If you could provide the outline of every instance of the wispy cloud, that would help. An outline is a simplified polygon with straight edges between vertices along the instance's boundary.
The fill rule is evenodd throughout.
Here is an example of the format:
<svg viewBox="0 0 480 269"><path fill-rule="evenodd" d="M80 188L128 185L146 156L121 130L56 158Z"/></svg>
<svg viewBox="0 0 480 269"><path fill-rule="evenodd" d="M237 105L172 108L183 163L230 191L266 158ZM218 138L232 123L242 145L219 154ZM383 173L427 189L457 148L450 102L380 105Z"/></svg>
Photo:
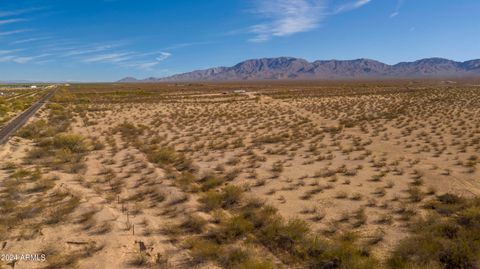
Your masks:
<svg viewBox="0 0 480 269"><path fill-rule="evenodd" d="M33 42L38 41L40 41L50 39L50 37L36 37L34 38L28 38L16 40L10 43L12 45L24 44Z"/></svg>
<svg viewBox="0 0 480 269"><path fill-rule="evenodd" d="M30 36L21 34L32 31L32 29L18 29L0 30L0 38L10 41L7 44L13 48L20 47L17 49L0 49L0 63L8 62L22 64L30 63L35 64L56 61L60 62L66 60L70 62L93 64L104 63L123 67L136 68L146 70L153 70L154 67L171 56L170 52L160 51L144 51L140 52L129 49L129 41L115 41L99 43L85 43L70 39L59 39L53 36L44 36L38 35ZM30 18L24 16L42 8L28 8L30 9L5 10L0 10L0 26L18 23L30 20ZM186 43L177 46L181 47L193 45ZM23 46L28 46L29 50L20 49ZM6 38L14 35L15 38ZM38 41L48 40L44 42L38 42Z"/></svg>
<svg viewBox="0 0 480 269"><path fill-rule="evenodd" d="M10 19L0 20L0 25L13 24L11 23L23 22L27 20L25 19L19 18L17 19Z"/></svg>
<svg viewBox="0 0 480 269"><path fill-rule="evenodd" d="M119 53L117 52L113 52L115 53L110 53L91 56L86 57L81 61L88 63L116 63L132 59L132 53L128 52Z"/></svg>
<svg viewBox="0 0 480 269"><path fill-rule="evenodd" d="M166 52L160 52L160 55L155 59L158 61L163 61L170 57L173 54Z"/></svg>
<svg viewBox="0 0 480 269"><path fill-rule="evenodd" d="M120 63L120 66L128 68L133 68L145 70L153 70L154 67L158 65L165 60L171 57L172 55L171 53L165 52L158 52L160 53L156 53L156 57L152 60L147 59L143 60L137 60ZM143 55L147 55L145 54L141 54L140 56Z"/></svg>
<svg viewBox="0 0 480 269"><path fill-rule="evenodd" d="M98 52L104 51L117 47L117 45L97 45L95 46L79 48L72 48L63 54L62 56L68 57L71 56L83 55Z"/></svg>
<svg viewBox="0 0 480 269"><path fill-rule="evenodd" d="M20 10L4 11L0 11L0 18L14 16L15 16L30 12L29 11L29 9L24 9Z"/></svg>
<svg viewBox="0 0 480 269"><path fill-rule="evenodd" d="M51 56L51 54L46 54L48 53L32 56L19 56L15 54L9 54L12 53L20 51L18 50L13 50L11 51L0 51L0 62L12 62L20 64L23 64L31 62L37 59L45 58L46 57Z"/></svg>
<svg viewBox="0 0 480 269"><path fill-rule="evenodd" d="M11 54L21 51L20 49L14 49L12 50L0 50L0 55L4 55Z"/></svg>
<svg viewBox="0 0 480 269"><path fill-rule="evenodd" d="M36 11L43 10L47 9L46 8L40 7L35 7L35 8L17 9L16 10L0 11L0 18L6 17L10 17L15 16L26 14Z"/></svg>
<svg viewBox="0 0 480 269"><path fill-rule="evenodd" d="M249 32L254 34L255 36L250 40L254 42L263 42L275 37L287 36L302 32L306 32L317 28L325 16L324 11L326 4L326 0L262 0L257 2L257 9L256 13L262 17L266 21L250 27Z"/></svg>
<svg viewBox="0 0 480 269"><path fill-rule="evenodd" d="M400 14L400 10L404 3L404 0L397 0L397 2L396 6L395 11L390 14L390 18L392 18L396 17Z"/></svg>
<svg viewBox="0 0 480 269"><path fill-rule="evenodd" d="M183 48L200 45L205 45L215 43L211 41L203 41L201 42L195 42L181 43L172 45L165 48L163 49L167 50L171 50Z"/></svg>
<svg viewBox="0 0 480 269"><path fill-rule="evenodd" d="M27 32L31 30L25 29L19 29L17 30L8 31L0 32L0 36L5 36L17 34Z"/></svg>
<svg viewBox="0 0 480 269"><path fill-rule="evenodd" d="M129 68L133 68L145 70L152 70L156 66L165 60L172 56L172 54L167 52L148 52L144 53L130 52L110 52L112 53L97 54L85 56L82 60L82 62L89 63L104 63L115 64L121 67Z"/></svg>
<svg viewBox="0 0 480 269"><path fill-rule="evenodd" d="M353 10L361 7L371 2L371 0L357 0L341 5L335 9L334 15L335 14L337 14Z"/></svg>
<svg viewBox="0 0 480 269"><path fill-rule="evenodd" d="M251 26L248 30L249 33L254 34L254 37L249 40L253 42L264 42L276 37L289 36L298 33L311 31L319 27L323 21L329 16L335 15L357 9L370 3L373 0L348 0L350 1L338 6L328 7L327 0L256 0L257 5L255 13L262 18L264 22ZM235 30L233 34L244 31Z"/></svg>

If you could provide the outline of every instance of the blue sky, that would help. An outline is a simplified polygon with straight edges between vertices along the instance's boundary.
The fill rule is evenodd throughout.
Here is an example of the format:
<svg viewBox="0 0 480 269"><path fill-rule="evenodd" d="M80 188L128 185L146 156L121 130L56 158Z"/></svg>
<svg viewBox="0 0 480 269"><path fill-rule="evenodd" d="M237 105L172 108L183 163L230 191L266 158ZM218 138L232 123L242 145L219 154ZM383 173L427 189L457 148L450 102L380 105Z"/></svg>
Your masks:
<svg viewBox="0 0 480 269"><path fill-rule="evenodd" d="M114 81L127 76L142 78L151 76L160 77L182 72L218 66L229 66L250 58L289 56L310 60L371 58L391 64L429 57L443 57L461 61L480 58L480 1L476 0L0 0L0 80L35 80Z"/></svg>

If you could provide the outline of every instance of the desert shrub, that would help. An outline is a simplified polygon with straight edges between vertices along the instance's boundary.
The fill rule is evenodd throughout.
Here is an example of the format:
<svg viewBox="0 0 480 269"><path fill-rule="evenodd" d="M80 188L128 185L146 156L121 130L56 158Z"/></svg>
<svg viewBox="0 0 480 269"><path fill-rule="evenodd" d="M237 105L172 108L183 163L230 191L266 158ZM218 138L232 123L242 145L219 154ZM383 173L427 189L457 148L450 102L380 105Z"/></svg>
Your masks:
<svg viewBox="0 0 480 269"><path fill-rule="evenodd" d="M295 254L298 250L297 247L300 247L301 243L306 237L309 232L309 225L305 221L298 219L292 219L286 222L281 217L277 217L270 220L265 226L261 228L260 233L261 239L264 244L269 246L275 249L282 250Z"/></svg>
<svg viewBox="0 0 480 269"><path fill-rule="evenodd" d="M187 231L196 233L200 233L202 232L204 227L207 223L207 221L200 217L191 215L187 217L187 218L181 225L182 228L187 230Z"/></svg>
<svg viewBox="0 0 480 269"><path fill-rule="evenodd" d="M94 151L95 150L101 150L105 149L105 144L99 140L97 139L99 138L94 138L96 139L92 139L92 143Z"/></svg>
<svg viewBox="0 0 480 269"><path fill-rule="evenodd" d="M47 106L48 109L55 111L61 111L65 110L65 107L58 103L49 103Z"/></svg>
<svg viewBox="0 0 480 269"><path fill-rule="evenodd" d="M137 267L142 267L144 268L149 265L149 257L144 253L135 253L131 258L128 263L132 266Z"/></svg>
<svg viewBox="0 0 480 269"><path fill-rule="evenodd" d="M71 112L68 109L61 105L56 103L51 103L46 107L50 109L50 111L48 119L48 123L55 129L55 132L62 132L66 131L66 130L70 124L72 116Z"/></svg>
<svg viewBox="0 0 480 269"><path fill-rule="evenodd" d="M73 134L62 133L56 135L53 140L53 146L57 149L64 150L68 150L74 153L82 153L87 151L88 149L84 139L81 135Z"/></svg>
<svg viewBox="0 0 480 269"><path fill-rule="evenodd" d="M203 205L204 210L208 211L216 209L221 207L222 206L223 198L221 194L213 190L209 190L209 191L203 194L199 200Z"/></svg>
<svg viewBox="0 0 480 269"><path fill-rule="evenodd" d="M17 168L17 164L13 162L7 162L3 164L1 169L6 170L13 170Z"/></svg>
<svg viewBox="0 0 480 269"><path fill-rule="evenodd" d="M29 189L29 192L45 192L51 189L55 186L53 179L51 179L41 178L34 183L33 187Z"/></svg>
<svg viewBox="0 0 480 269"><path fill-rule="evenodd" d="M248 260L250 256L249 252L242 248L238 247L229 247L231 248L226 248L225 251L224 255L220 258L219 262L226 268L234 268L240 264L244 263Z"/></svg>
<svg viewBox="0 0 480 269"><path fill-rule="evenodd" d="M266 226L268 222L269 222L273 219L279 218L277 211L277 209L271 206L265 205L267 206L263 206L254 200L246 204L241 210L242 214L253 223L255 228L259 229Z"/></svg>
<svg viewBox="0 0 480 269"><path fill-rule="evenodd" d="M216 177L214 174L208 173L203 176L203 177L199 179L200 184L201 182L201 187L202 191L207 191L217 187L223 184L224 182L224 180L222 178Z"/></svg>
<svg viewBox="0 0 480 269"><path fill-rule="evenodd" d="M407 192L409 195L409 200L414 203L416 203L422 201L424 197L424 195L421 190L417 187L409 187L407 191Z"/></svg>
<svg viewBox="0 0 480 269"><path fill-rule="evenodd" d="M47 257L47 265L42 268L47 269L54 269L69 268L75 268L80 258L78 255L75 255L63 253L59 251L58 251L54 253L49 253Z"/></svg>
<svg viewBox="0 0 480 269"><path fill-rule="evenodd" d="M220 236L222 241L229 241L240 238L240 237L244 236L249 233L253 231L253 225L250 221L246 219L242 215L238 215L229 219L224 223L222 225Z"/></svg>
<svg viewBox="0 0 480 269"><path fill-rule="evenodd" d="M159 164L173 164L177 159L177 155L174 149L170 148L161 148L159 149L154 151L149 154L148 155L149 160L154 163Z"/></svg>
<svg viewBox="0 0 480 269"><path fill-rule="evenodd" d="M177 159L175 163L175 168L179 171L184 172L188 172L193 173L198 171L198 167L194 165L192 160L183 156L178 157L178 153L177 155Z"/></svg>
<svg viewBox="0 0 480 269"><path fill-rule="evenodd" d="M195 179L195 175L191 174L193 173L186 172L182 172L179 177L176 178L176 184L184 190L188 190Z"/></svg>
<svg viewBox="0 0 480 269"><path fill-rule="evenodd" d="M261 144L269 144L278 143L283 141L290 136L286 132L285 134L279 135L267 135L261 136L255 139L254 142L254 143Z"/></svg>
<svg viewBox="0 0 480 269"><path fill-rule="evenodd" d="M204 205L204 210L211 210L216 209L221 207L228 208L238 204L239 203L243 193L243 191L240 187L232 185L228 185L220 192L218 192L213 190L209 190L203 194L199 201Z"/></svg>
<svg viewBox="0 0 480 269"><path fill-rule="evenodd" d="M209 260L213 260L214 261L219 259L219 257L222 257L222 250L221 246L211 241L203 239L196 238L192 238L187 242L189 245L190 253L195 263L201 263L205 262Z"/></svg>
<svg viewBox="0 0 480 269"><path fill-rule="evenodd" d="M453 194L448 193L441 195L437 197L438 201L444 204L457 204L463 202L463 199L460 197L454 194Z"/></svg>
<svg viewBox="0 0 480 269"><path fill-rule="evenodd" d="M225 174L224 179L226 181L231 181L235 179L241 172L241 170L239 169L233 169L231 170Z"/></svg>
<svg viewBox="0 0 480 269"><path fill-rule="evenodd" d="M51 208L49 213L45 222L48 224L56 224L66 220L66 217L74 211L80 203L80 199L76 196L74 196L70 194L65 194L57 192L58 193L51 194L58 197L57 199L63 199L63 196L68 195L72 196L67 200L60 203Z"/></svg>
<svg viewBox="0 0 480 269"><path fill-rule="evenodd" d="M480 199L475 199L469 200L465 199L461 199L453 195L444 195L438 197L435 203L430 204L429 208L433 209L433 213L423 220L418 221L413 227L412 231L412 235L400 242L393 252L392 256L388 260L388 266L391 268L431 268L428 266L440 268L477 268L480 261L480 217Z"/></svg>
<svg viewBox="0 0 480 269"><path fill-rule="evenodd" d="M222 192L223 200L223 206L226 207L230 207L235 205L239 203L241 198L242 198L243 191L240 187L232 185L229 185L224 188Z"/></svg>
<svg viewBox="0 0 480 269"><path fill-rule="evenodd" d="M306 246L306 251L309 257L306 268L312 269L323 268L360 269L371 269L378 268L379 265L377 261L359 248L355 243L354 237L349 236L345 238L341 238L331 241L322 240L317 237L310 240L309 241Z"/></svg>
<svg viewBox="0 0 480 269"><path fill-rule="evenodd" d="M113 131L116 132L120 132L123 137L129 139L134 139L143 134L144 130L143 129L138 127L131 123L127 122L124 122L115 127Z"/></svg>
<svg viewBox="0 0 480 269"><path fill-rule="evenodd" d="M33 139L48 136L53 136L52 132L54 131L45 120L39 120L34 122L33 122L22 128L18 131L18 136L23 137L21 138Z"/></svg>
<svg viewBox="0 0 480 269"><path fill-rule="evenodd" d="M266 260L260 259L247 259L247 260L232 267L234 269L271 269L278 268L271 262Z"/></svg>

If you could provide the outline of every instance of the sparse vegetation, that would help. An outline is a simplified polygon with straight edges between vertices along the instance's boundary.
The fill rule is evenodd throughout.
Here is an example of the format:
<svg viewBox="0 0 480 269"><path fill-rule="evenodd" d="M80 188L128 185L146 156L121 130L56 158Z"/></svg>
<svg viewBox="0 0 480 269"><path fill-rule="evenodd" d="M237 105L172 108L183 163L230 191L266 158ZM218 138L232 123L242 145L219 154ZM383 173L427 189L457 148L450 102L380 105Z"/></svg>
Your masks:
<svg viewBox="0 0 480 269"><path fill-rule="evenodd" d="M480 126L475 119L480 107L480 95L477 88L468 85L442 86L425 83L406 85L399 82L332 84L326 86L316 85L250 84L248 95L222 94L239 85L213 84L171 85L163 84L73 85L67 89L60 89L50 103L3 148L0 178L0 242L7 242L4 252L17 252L27 244L67 244L69 252L49 250L52 256L46 268L81 268L100 257L108 257L120 247L128 254L113 261L117 267L162 268L214 267L236 269L249 268L475 268L479 263L477 202Z"/></svg>

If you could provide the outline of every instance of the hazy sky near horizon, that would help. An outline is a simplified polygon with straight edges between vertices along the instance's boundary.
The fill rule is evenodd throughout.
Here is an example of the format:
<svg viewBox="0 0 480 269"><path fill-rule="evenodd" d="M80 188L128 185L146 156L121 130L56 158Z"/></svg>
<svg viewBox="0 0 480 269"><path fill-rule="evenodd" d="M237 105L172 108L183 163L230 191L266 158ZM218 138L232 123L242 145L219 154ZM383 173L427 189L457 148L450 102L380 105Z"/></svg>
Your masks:
<svg viewBox="0 0 480 269"><path fill-rule="evenodd" d="M391 64L431 57L442 57L460 61L480 58L480 0L474 0L20 0L0 0L0 81L11 80L31 80L114 81L127 76L142 78L153 76L161 77L183 72L217 66L230 66L247 59L267 57L290 56L313 60L370 58Z"/></svg>

